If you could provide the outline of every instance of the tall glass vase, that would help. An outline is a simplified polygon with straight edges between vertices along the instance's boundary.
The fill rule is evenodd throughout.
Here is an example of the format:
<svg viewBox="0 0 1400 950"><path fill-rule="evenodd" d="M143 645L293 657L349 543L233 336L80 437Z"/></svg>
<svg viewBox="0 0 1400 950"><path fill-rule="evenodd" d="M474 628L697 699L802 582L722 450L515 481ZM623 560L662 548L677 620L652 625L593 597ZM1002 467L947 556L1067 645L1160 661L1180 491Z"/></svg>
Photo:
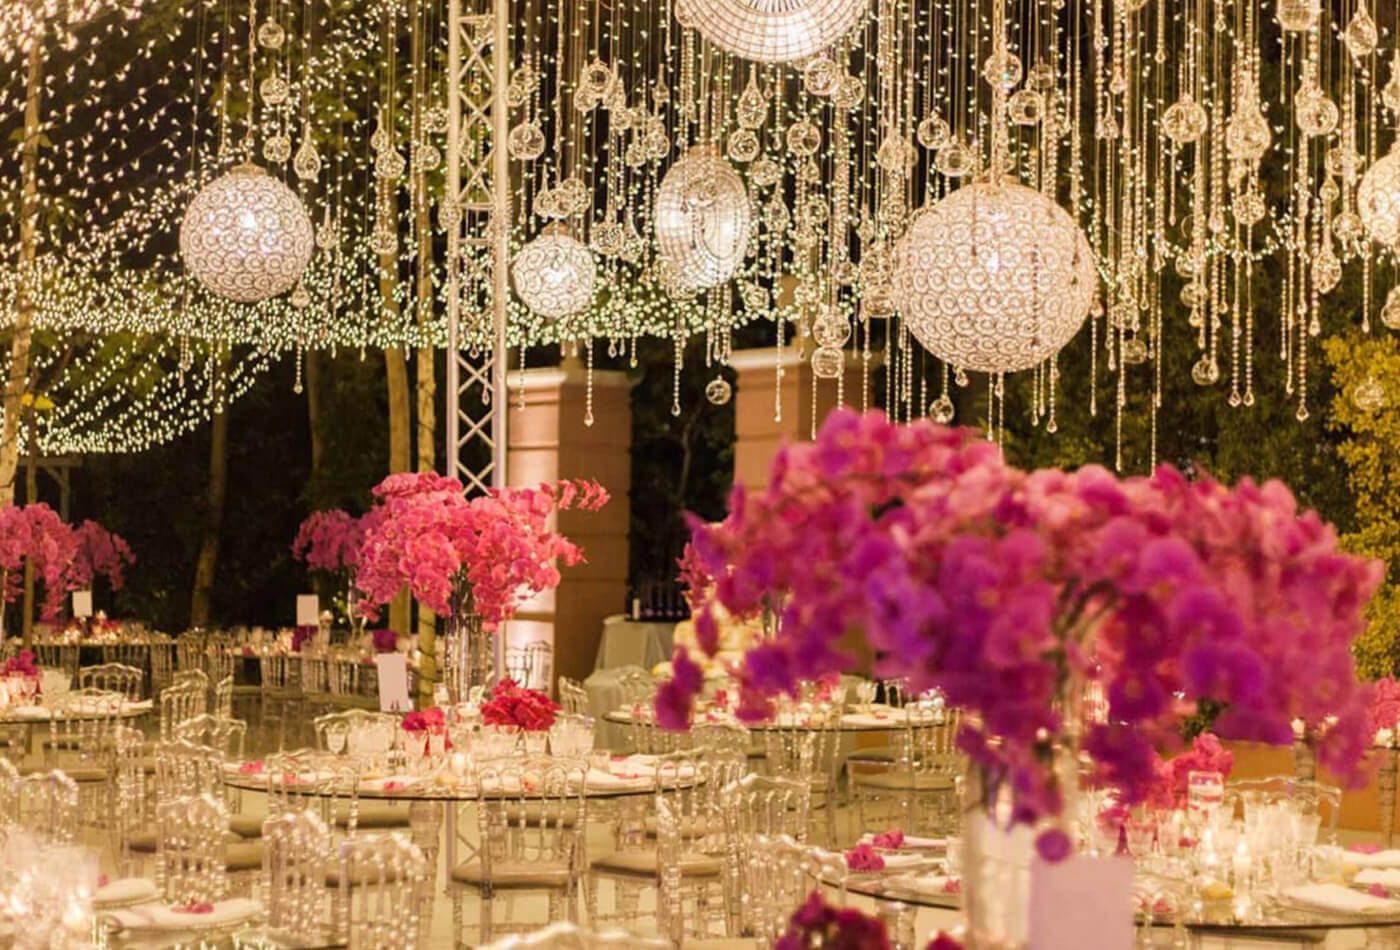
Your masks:
<svg viewBox="0 0 1400 950"><path fill-rule="evenodd" d="M1381 760L1377 775L1380 816L1380 829L1383 843L1388 849L1393 843L1394 818L1397 794L1397 776L1400 771L1400 752L1392 748L1381 750Z"/></svg>
<svg viewBox="0 0 1400 950"><path fill-rule="evenodd" d="M446 635L443 647L443 666L450 699L453 703L466 701L473 687L487 687L493 682L495 675L494 641L492 635L484 630L481 616L476 613L470 593L460 591L453 597L451 613L446 617Z"/></svg>

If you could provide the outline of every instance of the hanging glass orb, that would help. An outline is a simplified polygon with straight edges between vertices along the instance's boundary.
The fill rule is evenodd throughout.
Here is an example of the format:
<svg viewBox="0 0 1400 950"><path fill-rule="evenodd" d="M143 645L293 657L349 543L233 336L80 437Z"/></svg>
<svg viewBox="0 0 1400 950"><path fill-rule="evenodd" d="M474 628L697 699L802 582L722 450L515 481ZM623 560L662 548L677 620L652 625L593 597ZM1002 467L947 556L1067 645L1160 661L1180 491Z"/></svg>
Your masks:
<svg viewBox="0 0 1400 950"><path fill-rule="evenodd" d="M750 162L758 156L761 146L758 138L752 130L741 128L730 133L727 143L727 155L733 161L743 164Z"/></svg>
<svg viewBox="0 0 1400 950"><path fill-rule="evenodd" d="M258 43L262 48L272 50L281 48L285 42L286 34L284 28L274 20L265 20L259 25L256 35Z"/></svg>
<svg viewBox="0 0 1400 950"><path fill-rule="evenodd" d="M958 141L950 141L939 149L935 157L935 168L941 173L950 178L959 178L976 172L977 157L972 149Z"/></svg>
<svg viewBox="0 0 1400 950"><path fill-rule="evenodd" d="M750 177L754 184L761 188L767 188L776 185L782 178L782 168L770 158L764 157L756 161L750 170Z"/></svg>
<svg viewBox="0 0 1400 950"><path fill-rule="evenodd" d="M1380 311L1380 319L1383 325L1392 330L1400 330L1400 284L1389 291L1385 302Z"/></svg>
<svg viewBox="0 0 1400 950"><path fill-rule="evenodd" d="M1060 350L1079 329L1093 304L1096 281L1094 263L1086 238L1067 212L1041 193L1010 181L977 182L961 187L916 214L896 252L895 287L908 328L924 347L943 361L968 370L999 373L1031 368Z"/></svg>
<svg viewBox="0 0 1400 950"><path fill-rule="evenodd" d="M730 402L732 395L732 385L722 377L717 376L708 383L705 389L705 396L710 403L717 406L725 405Z"/></svg>
<svg viewBox="0 0 1400 950"><path fill-rule="evenodd" d="M1219 366L1216 360L1208 355L1202 355L1192 367L1192 379L1197 385L1204 386L1214 385L1219 379L1220 375Z"/></svg>
<svg viewBox="0 0 1400 950"><path fill-rule="evenodd" d="M843 76L831 95L832 104L838 109L853 110L864 102L866 94L865 84L861 77L853 74L848 74Z"/></svg>
<svg viewBox="0 0 1400 950"><path fill-rule="evenodd" d="M1161 133L1177 145L1194 143L1204 134L1208 125L1208 117L1203 107L1187 92L1163 113L1161 121Z"/></svg>
<svg viewBox="0 0 1400 950"><path fill-rule="evenodd" d="M1237 221L1247 227L1254 225L1265 217L1267 210L1263 197L1257 190L1251 189L1238 195L1233 202L1232 210Z"/></svg>
<svg viewBox="0 0 1400 950"><path fill-rule="evenodd" d="M273 164L283 164L291 157L291 142L289 136L278 134L267 136L263 144L262 155L265 160Z"/></svg>
<svg viewBox="0 0 1400 950"><path fill-rule="evenodd" d="M867 13L868 0L677 0L676 18L684 26L695 28L714 45L741 58L760 62L783 63L806 59L821 52L852 31Z"/></svg>
<svg viewBox="0 0 1400 950"><path fill-rule="evenodd" d="M843 74L841 70L832 59L824 55L819 55L810 60L803 69L804 89L811 95L822 97L830 96L840 84Z"/></svg>
<svg viewBox="0 0 1400 950"><path fill-rule="evenodd" d="M290 92L289 84L279 75L273 74L262 81L259 87L260 94L264 102L269 105L277 105L286 101Z"/></svg>
<svg viewBox="0 0 1400 950"><path fill-rule="evenodd" d="M828 311L820 316L812 325L812 337L819 346L841 348L849 341L852 332L849 320L838 311Z"/></svg>
<svg viewBox="0 0 1400 950"><path fill-rule="evenodd" d="M1044 116L1045 108L1044 100L1040 93L1030 89L1021 89L1010 96L1007 105L1008 117L1012 123L1022 126L1032 126L1038 124Z"/></svg>
<svg viewBox="0 0 1400 950"><path fill-rule="evenodd" d="M817 152L821 145L821 132L814 123L804 118L795 122L788 128L785 141L789 152L796 157L801 158L809 157Z"/></svg>
<svg viewBox="0 0 1400 950"><path fill-rule="evenodd" d="M955 408L950 398L946 395L941 395L930 404L927 414L936 422L945 426L953 420L955 413Z"/></svg>
<svg viewBox="0 0 1400 950"><path fill-rule="evenodd" d="M1314 83L1300 89L1295 97L1295 120L1300 130L1309 136L1328 135L1336 128L1339 116L1338 108L1324 92Z"/></svg>
<svg viewBox="0 0 1400 950"><path fill-rule="evenodd" d="M535 314L554 319L570 316L584 311L591 303L596 277L596 265L588 248L574 238L565 224L556 222L545 227L539 236L522 247L516 255L511 271L515 292Z"/></svg>
<svg viewBox="0 0 1400 950"><path fill-rule="evenodd" d="M937 151L949 142L951 133L948 123L942 118L935 114L931 114L920 122L916 130L916 137L921 146L931 151Z"/></svg>
<svg viewBox="0 0 1400 950"><path fill-rule="evenodd" d="M1377 25L1363 4L1358 7L1342 34L1342 41L1353 57L1361 59L1374 53L1378 45L1379 37Z"/></svg>
<svg viewBox="0 0 1400 950"><path fill-rule="evenodd" d="M1356 210L1368 235L1376 242L1393 250L1400 249L1400 150L1392 148L1391 152L1374 163L1361 178L1356 197Z"/></svg>
<svg viewBox="0 0 1400 950"><path fill-rule="evenodd" d="M696 146L669 169L657 190L654 213L658 255L669 264L679 284L698 289L716 286L730 279L741 264L748 241L751 213L748 196L741 178L712 146Z"/></svg>
<svg viewBox="0 0 1400 950"><path fill-rule="evenodd" d="M310 259L314 242L312 224L301 202L290 188L252 163L240 164L207 185L194 197L182 221L179 237L180 253L188 271L209 291L237 302L252 303L281 294L298 282Z"/></svg>
<svg viewBox="0 0 1400 950"><path fill-rule="evenodd" d="M1226 130L1227 151L1232 160L1245 162L1257 162L1263 158L1271 143L1272 133L1256 98L1251 97L1229 119Z"/></svg>
<svg viewBox="0 0 1400 950"><path fill-rule="evenodd" d="M1373 376L1369 375L1355 387L1352 394L1352 400L1356 408L1364 412L1375 412L1385 407L1386 403L1385 390Z"/></svg>
<svg viewBox="0 0 1400 950"><path fill-rule="evenodd" d="M813 350L810 359L812 372L815 377L822 379L834 379L840 375L844 366L844 354L841 348L820 346Z"/></svg>
<svg viewBox="0 0 1400 950"><path fill-rule="evenodd" d="M1294 32L1306 31L1312 28L1318 17L1320 10L1319 0L1279 0L1276 12L1276 17L1279 24L1284 30Z"/></svg>

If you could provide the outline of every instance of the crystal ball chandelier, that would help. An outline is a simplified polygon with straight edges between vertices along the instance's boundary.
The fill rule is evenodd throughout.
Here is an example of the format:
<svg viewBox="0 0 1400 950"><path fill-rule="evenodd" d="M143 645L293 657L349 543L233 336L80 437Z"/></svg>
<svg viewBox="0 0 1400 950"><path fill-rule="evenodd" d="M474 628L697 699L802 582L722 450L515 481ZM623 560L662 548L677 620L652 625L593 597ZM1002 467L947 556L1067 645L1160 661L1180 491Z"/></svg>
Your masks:
<svg viewBox="0 0 1400 950"><path fill-rule="evenodd" d="M564 222L553 222L517 253L512 268L512 277L516 293L534 313L554 320L583 312L591 302L595 285L596 265L592 254L586 246L574 237Z"/></svg>
<svg viewBox="0 0 1400 950"><path fill-rule="evenodd" d="M812 57L848 34L866 14L869 0L679 0L676 11L678 21L697 30L712 44L743 59L769 63L787 63Z"/></svg>
<svg viewBox="0 0 1400 950"><path fill-rule="evenodd" d="M242 303L253 303L284 293L299 281L310 259L314 244L313 227L303 204L290 188L255 164L243 163L206 185L190 203L180 227L179 248L186 268L205 288L222 297Z"/></svg>
<svg viewBox="0 0 1400 950"><path fill-rule="evenodd" d="M948 196L918 212L898 247L894 281L910 331L928 351L960 370L1003 374L1033 367L1059 350L1077 331L1090 311L1095 295L1096 275L1090 248L1082 232L1065 210L1037 191L1009 181L978 181L952 191Z"/></svg>
<svg viewBox="0 0 1400 950"><path fill-rule="evenodd" d="M1363 176L1358 187L1356 208L1367 234L1376 242L1391 249L1400 250L1400 149L1393 148L1388 154L1374 163Z"/></svg>
<svg viewBox="0 0 1400 950"><path fill-rule="evenodd" d="M751 207L742 179L713 146L695 146L669 169L657 190L654 216L658 253L670 278L679 288L695 291L720 285L731 279L744 259L749 239Z"/></svg>

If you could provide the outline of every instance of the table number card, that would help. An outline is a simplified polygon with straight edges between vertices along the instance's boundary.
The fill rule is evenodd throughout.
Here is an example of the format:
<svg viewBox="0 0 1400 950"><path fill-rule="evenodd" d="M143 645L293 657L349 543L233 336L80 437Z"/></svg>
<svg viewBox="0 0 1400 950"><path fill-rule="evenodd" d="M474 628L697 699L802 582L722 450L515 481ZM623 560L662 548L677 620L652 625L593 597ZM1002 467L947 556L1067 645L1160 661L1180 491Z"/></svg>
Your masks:
<svg viewBox="0 0 1400 950"><path fill-rule="evenodd" d="M408 686L407 656L399 653L376 654L375 661L377 667L380 710L384 712L407 712L413 708Z"/></svg>
<svg viewBox="0 0 1400 950"><path fill-rule="evenodd" d="M72 610L75 618L87 618L93 616L93 595L91 590L77 590L72 593Z"/></svg>
<svg viewBox="0 0 1400 950"><path fill-rule="evenodd" d="M296 605L296 625L300 627L307 626L318 626L320 613L318 596L314 594L302 594L297 596Z"/></svg>

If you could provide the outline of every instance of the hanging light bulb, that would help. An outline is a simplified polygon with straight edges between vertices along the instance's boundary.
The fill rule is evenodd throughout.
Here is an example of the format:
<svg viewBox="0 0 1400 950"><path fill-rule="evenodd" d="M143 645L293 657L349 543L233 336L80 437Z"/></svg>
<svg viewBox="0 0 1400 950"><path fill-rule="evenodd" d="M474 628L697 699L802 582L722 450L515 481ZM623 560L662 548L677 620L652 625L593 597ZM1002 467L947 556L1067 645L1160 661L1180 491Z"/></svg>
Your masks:
<svg viewBox="0 0 1400 950"><path fill-rule="evenodd" d="M670 168L657 191L655 202L655 229L658 253L676 285L693 291L719 285L731 279L743 260L748 245L751 211L748 195L738 175L712 146L696 146Z"/></svg>
<svg viewBox="0 0 1400 950"><path fill-rule="evenodd" d="M238 302L252 303L281 294L297 283L309 262L315 242L311 222L303 205L290 188L255 164L245 162L205 186L191 202L180 228L179 246L186 268L201 284L214 293Z"/></svg>

